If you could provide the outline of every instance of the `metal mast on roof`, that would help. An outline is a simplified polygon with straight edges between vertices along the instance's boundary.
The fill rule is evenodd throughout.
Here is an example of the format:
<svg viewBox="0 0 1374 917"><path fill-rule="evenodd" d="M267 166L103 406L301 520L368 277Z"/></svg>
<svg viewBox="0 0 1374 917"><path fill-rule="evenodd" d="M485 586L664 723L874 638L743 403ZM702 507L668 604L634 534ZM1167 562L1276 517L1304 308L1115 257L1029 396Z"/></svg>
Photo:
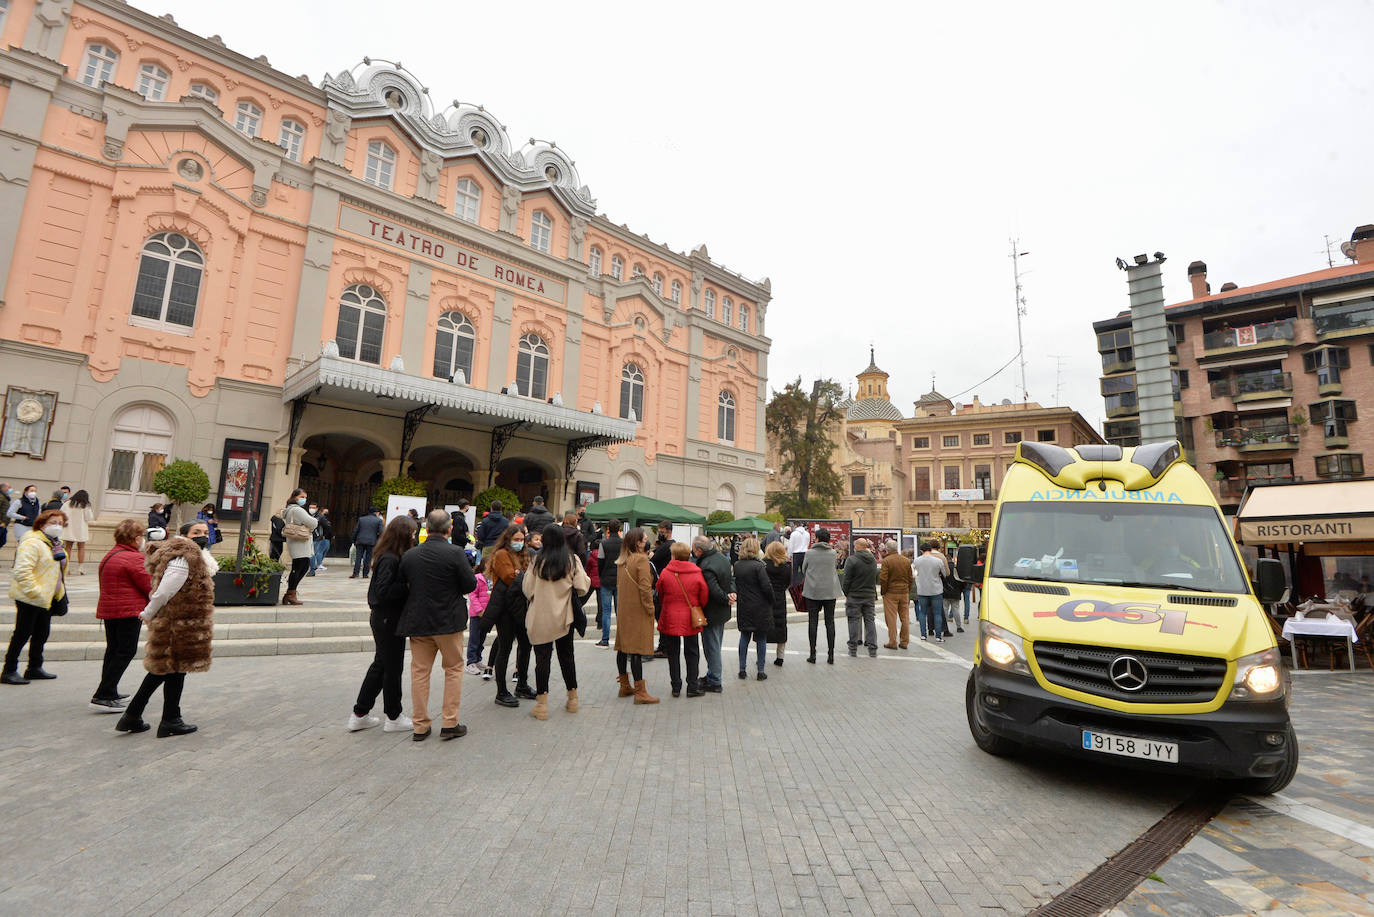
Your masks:
<svg viewBox="0 0 1374 917"><path fill-rule="evenodd" d="M1019 250L1019 240L1012 238L1010 242L1014 273L1016 316L1018 339L1018 358L1020 367L1021 385L1021 400L1026 403L1029 399L1026 377L1026 363L1025 359L1022 326L1022 318L1027 312L1025 299L1022 288L1021 275L1019 268L1019 258L1030 254Z"/></svg>

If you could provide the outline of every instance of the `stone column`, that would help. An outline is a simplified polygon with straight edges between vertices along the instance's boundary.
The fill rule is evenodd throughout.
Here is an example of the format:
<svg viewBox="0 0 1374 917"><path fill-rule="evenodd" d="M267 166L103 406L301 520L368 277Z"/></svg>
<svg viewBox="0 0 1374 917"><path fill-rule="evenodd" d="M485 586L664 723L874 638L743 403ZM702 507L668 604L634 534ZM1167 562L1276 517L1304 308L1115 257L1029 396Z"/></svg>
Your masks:
<svg viewBox="0 0 1374 917"><path fill-rule="evenodd" d="M1176 439L1174 403L1172 397L1172 378L1161 268L1163 257L1126 267L1132 323L1132 345L1135 364L1141 443L1147 443Z"/></svg>
<svg viewBox="0 0 1374 917"><path fill-rule="evenodd" d="M313 188L310 228L307 238L295 315L290 359L297 365L310 362L320 354L321 341L334 339L334 329L324 329L323 324L333 251L333 230L338 208L339 197L336 191L324 187L317 182Z"/></svg>
<svg viewBox="0 0 1374 917"><path fill-rule="evenodd" d="M513 294L502 290L497 290L495 299L489 356L487 387L489 391L498 392L512 380L513 369L509 364L509 356L512 330Z"/></svg>
<svg viewBox="0 0 1374 917"><path fill-rule="evenodd" d="M428 307L431 285L432 269L423 263L411 261L404 303L400 352L407 372L412 375L429 376L424 350L428 319Z"/></svg>
<svg viewBox="0 0 1374 917"><path fill-rule="evenodd" d="M581 313L570 308L566 312L567 324L564 344L561 393L564 406L575 409L578 404L581 356L580 352L583 320ZM569 302L581 302L583 294L581 283L571 283L568 290Z"/></svg>
<svg viewBox="0 0 1374 917"><path fill-rule="evenodd" d="M755 424L756 430L753 451L762 454L766 453L766 430L767 382L768 375L767 368L768 355L766 351L761 350L757 352L758 362L758 369L757 373L759 380L757 388L755 416Z"/></svg>
<svg viewBox="0 0 1374 917"><path fill-rule="evenodd" d="M700 438L699 423L701 405L700 400L702 369L701 353L704 347L704 331L694 323L689 329L689 360L686 399L686 428L684 437L684 455L687 455L685 442Z"/></svg>

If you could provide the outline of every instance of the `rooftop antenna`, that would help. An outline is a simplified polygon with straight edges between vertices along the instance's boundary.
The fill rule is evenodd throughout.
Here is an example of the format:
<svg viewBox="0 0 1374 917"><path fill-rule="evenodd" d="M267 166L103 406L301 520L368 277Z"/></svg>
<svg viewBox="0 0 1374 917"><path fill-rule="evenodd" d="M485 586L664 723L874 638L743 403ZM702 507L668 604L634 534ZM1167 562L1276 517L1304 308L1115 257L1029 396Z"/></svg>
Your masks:
<svg viewBox="0 0 1374 917"><path fill-rule="evenodd" d="M1324 234L1324 252L1329 268L1334 266L1334 260L1331 253L1332 245L1332 240L1329 234Z"/></svg>
<svg viewBox="0 0 1374 917"><path fill-rule="evenodd" d="M1020 368L1021 384L1021 401L1026 403L1029 399L1026 378L1026 363L1024 353L1022 318L1026 313L1026 300L1023 293L1019 263L1019 258L1027 256L1030 252L1019 251L1019 239L1012 238L1010 243L1014 274L1015 288L1015 298L1018 344L1018 359Z"/></svg>
<svg viewBox="0 0 1374 917"><path fill-rule="evenodd" d="M1055 406L1061 406L1063 402L1060 401L1062 382L1062 370L1064 362L1067 357L1064 355L1049 355L1056 360L1056 369Z"/></svg>

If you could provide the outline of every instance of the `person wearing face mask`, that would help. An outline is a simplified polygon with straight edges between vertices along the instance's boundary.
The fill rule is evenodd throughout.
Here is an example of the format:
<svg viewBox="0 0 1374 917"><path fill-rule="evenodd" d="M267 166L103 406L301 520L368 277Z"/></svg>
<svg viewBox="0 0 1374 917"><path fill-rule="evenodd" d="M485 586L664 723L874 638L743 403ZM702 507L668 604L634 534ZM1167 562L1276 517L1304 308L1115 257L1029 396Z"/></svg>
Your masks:
<svg viewBox="0 0 1374 917"><path fill-rule="evenodd" d="M313 550L311 561L311 568L308 575L313 576L319 571L327 570L324 561L330 547L332 540L333 531L328 508L318 508L312 504L309 513L317 518L317 526L314 533Z"/></svg>
<svg viewBox="0 0 1374 917"><path fill-rule="evenodd" d="M207 526L209 535L209 543L211 547L221 542L223 538L218 525L214 504L207 503L196 515L196 521L204 522Z"/></svg>
<svg viewBox="0 0 1374 917"><path fill-rule="evenodd" d="M296 488L292 493L281 515L285 540L285 552L290 561L287 591L281 600L283 605L298 605L305 604L297 597L297 588L300 582L309 572L314 551L312 536L320 520L307 511L308 500L305 489Z"/></svg>
<svg viewBox="0 0 1374 917"><path fill-rule="evenodd" d="M91 709L103 713L122 713L125 707L123 700L129 696L118 693L119 681L137 652L142 623L138 615L148 604L153 592L142 549L144 527L137 520L125 519L117 525L114 532L115 544L100 562L98 572L100 590L96 615L103 625L106 641L100 682L90 702Z"/></svg>
<svg viewBox="0 0 1374 917"><path fill-rule="evenodd" d="M504 529L488 558L489 579L492 589L488 608L496 607L487 617L493 618L498 635L494 669L497 685L496 704L507 707L519 707L517 698L535 699L535 694L527 682L531 647L525 627L523 593L518 601L506 597L512 589L518 591L517 577L529 568L530 556L526 548L527 533L522 525L512 523ZM517 647L516 670L516 687L513 695L507 688L506 674L512 646Z"/></svg>
<svg viewBox="0 0 1374 917"><path fill-rule="evenodd" d="M39 515L42 511L37 495L37 486L31 484L26 487L21 497L12 501L8 511L8 517L12 528L11 535L17 544L32 530Z"/></svg>
<svg viewBox="0 0 1374 917"><path fill-rule="evenodd" d="M154 552L148 562L152 593L139 618L149 627L143 663L147 674L116 725L118 732L141 733L151 728L141 717L158 686L163 688L163 713L157 732L158 738L191 734L199 728L182 720L180 704L186 673L209 671L213 630L213 575L219 566L208 550L208 527L202 522L191 521L182 526L180 536L169 540Z"/></svg>
<svg viewBox="0 0 1374 917"><path fill-rule="evenodd" d="M8 596L16 602L15 626L0 674L0 683L23 686L33 680L48 680L57 678L43 669L43 654L55 605L67 602L63 578L66 556L60 541L66 514L56 510L43 512L35 518L34 528L26 534L17 547ZM29 647L27 668L22 677L18 671L18 660L26 642Z"/></svg>

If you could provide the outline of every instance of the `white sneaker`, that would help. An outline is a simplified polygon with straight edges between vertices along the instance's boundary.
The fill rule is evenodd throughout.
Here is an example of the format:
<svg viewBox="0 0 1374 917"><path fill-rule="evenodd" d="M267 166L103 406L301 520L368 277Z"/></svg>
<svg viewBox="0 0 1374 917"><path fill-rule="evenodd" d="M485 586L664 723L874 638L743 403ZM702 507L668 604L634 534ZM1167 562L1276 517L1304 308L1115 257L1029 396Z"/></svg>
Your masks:
<svg viewBox="0 0 1374 917"><path fill-rule="evenodd" d="M380 725L381 721L380 717L373 715L363 716L361 717L351 713L348 726L349 731L358 731Z"/></svg>
<svg viewBox="0 0 1374 917"><path fill-rule="evenodd" d="M475 663L471 664L467 664L464 669L466 674L479 675L483 674L483 667Z"/></svg>
<svg viewBox="0 0 1374 917"><path fill-rule="evenodd" d="M409 732L413 731L413 723L411 718L405 714L401 714L396 718L387 720L383 728L385 732Z"/></svg>
<svg viewBox="0 0 1374 917"><path fill-rule="evenodd" d="M327 572L327 566L321 565L316 568L316 572Z"/></svg>

